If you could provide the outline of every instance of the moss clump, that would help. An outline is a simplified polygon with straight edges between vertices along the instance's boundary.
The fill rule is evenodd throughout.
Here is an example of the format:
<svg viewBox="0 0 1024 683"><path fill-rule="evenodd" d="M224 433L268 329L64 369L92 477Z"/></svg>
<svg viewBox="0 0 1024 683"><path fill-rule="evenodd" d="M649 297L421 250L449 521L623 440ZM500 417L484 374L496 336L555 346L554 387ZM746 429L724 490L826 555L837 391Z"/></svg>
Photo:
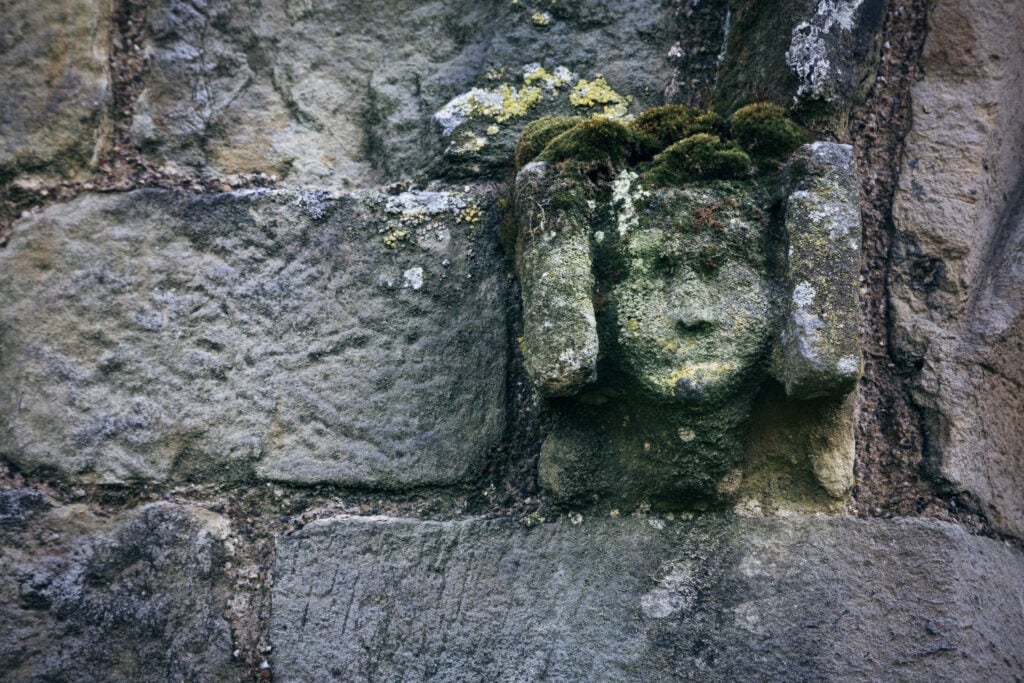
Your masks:
<svg viewBox="0 0 1024 683"><path fill-rule="evenodd" d="M614 168L622 167L632 154L634 147L634 135L628 127L617 121L599 116L584 121L554 138L549 143L536 158L539 160L557 163L573 160L587 164L607 164Z"/></svg>
<svg viewBox="0 0 1024 683"><path fill-rule="evenodd" d="M698 133L671 145L662 152L655 156L651 167L645 175L645 180L654 185L663 186L676 185L703 179L741 179L748 176L751 168L751 158L733 143L724 142L717 136L704 133Z"/></svg>
<svg viewBox="0 0 1024 683"><path fill-rule="evenodd" d="M535 159L553 139L584 121L583 117L560 117L550 116L535 120L525 127L515 150L515 165L516 171Z"/></svg>
<svg viewBox="0 0 1024 683"><path fill-rule="evenodd" d="M727 126L725 120L717 114L681 105L664 105L647 110L638 116L630 124L637 138L637 160L649 160L657 153L678 141L699 133L704 133L724 137L727 133Z"/></svg>
<svg viewBox="0 0 1024 683"><path fill-rule="evenodd" d="M786 158L809 139L806 132L786 116L785 109L775 104L763 102L748 105L735 111L729 121L732 136L753 159L760 161L779 162Z"/></svg>

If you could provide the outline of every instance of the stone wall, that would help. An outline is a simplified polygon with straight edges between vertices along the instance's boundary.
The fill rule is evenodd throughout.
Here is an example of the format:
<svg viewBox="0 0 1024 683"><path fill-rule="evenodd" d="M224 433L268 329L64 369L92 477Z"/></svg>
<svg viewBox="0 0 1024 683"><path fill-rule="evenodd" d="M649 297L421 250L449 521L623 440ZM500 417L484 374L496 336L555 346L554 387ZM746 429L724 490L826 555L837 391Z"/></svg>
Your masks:
<svg viewBox="0 0 1024 683"><path fill-rule="evenodd" d="M0 440L0 678L15 680L810 680L1013 680L1024 675L1024 463L1021 444L1021 113L1024 13L1015 1L794 0L772 5L741 0L342 3L313 1L49 0L0 6L0 59L8 85L0 99ZM759 181L660 190L647 184L645 160L612 175L592 164L585 183L550 170L533 190L515 182L514 148L526 125L545 115L628 120L662 103L709 107L723 117L760 99L782 105L814 141L788 163L755 161ZM721 400L714 383L728 363L705 363L654 397L661 358L716 329L747 333L759 318L765 328L735 353L749 360ZM537 367L538 338L581 310L583 323L564 344L589 348L584 371L552 390ZM748 261L726 269L731 286L700 289L686 267L726 244ZM555 299L575 293L560 317L530 307L542 290ZM729 297L757 275L760 289L729 310ZM556 253L534 248L563 239L572 249ZM650 269L671 286L652 295ZM668 238L697 224L707 235Z"/></svg>

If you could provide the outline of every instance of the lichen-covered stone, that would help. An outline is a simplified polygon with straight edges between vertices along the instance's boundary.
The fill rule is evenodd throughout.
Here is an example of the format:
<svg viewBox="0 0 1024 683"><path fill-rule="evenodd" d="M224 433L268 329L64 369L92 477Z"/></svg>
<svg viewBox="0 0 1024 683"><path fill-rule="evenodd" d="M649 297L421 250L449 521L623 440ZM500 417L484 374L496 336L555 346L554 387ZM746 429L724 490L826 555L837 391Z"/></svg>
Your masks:
<svg viewBox="0 0 1024 683"><path fill-rule="evenodd" d="M225 542L229 528L227 520L204 510L173 504L154 504L115 515L98 515L83 505L54 506L43 494L20 491L0 491L0 602L0 667L5 679L27 681L102 680L106 681L175 680L242 681L248 673L232 655L232 633L225 613L229 608L231 585L225 570L231 554Z"/></svg>
<svg viewBox="0 0 1024 683"><path fill-rule="evenodd" d="M532 162L519 171L516 184L516 212L520 233L517 249L517 267L522 285L524 331L522 348L526 370L536 389L546 396L562 396L574 394L596 378L598 343L596 324L592 300L594 280L591 270L590 236L584 201L552 206L548 194L557 172L548 162ZM561 178L562 183L586 183L585 179Z"/></svg>
<svg viewBox="0 0 1024 683"><path fill-rule="evenodd" d="M644 107L658 103L671 71L663 46L672 25L672 10L659 0L605 0L544 6L543 11L526 3L482 3L475 0L405 0L352 4L269 1L256 4L237 0L218 0L197 4L181 0L160 0L147 6L149 64L132 124L133 137L150 156L169 164L227 174L258 170L279 174L290 186L366 187L385 180L436 175L442 158L448 174L475 177L510 168L514 146L522 127L534 117L559 112L544 109L559 79L569 72L576 76L557 86L565 114L591 115L633 100ZM617 93L617 103L610 102L604 88ZM532 16L539 11L548 19L538 23ZM579 107L568 101L575 88ZM540 77L540 67L553 78Z"/></svg>
<svg viewBox="0 0 1024 683"><path fill-rule="evenodd" d="M274 576L270 632L275 680L314 681L334 672L348 680L525 681L891 680L1012 679L1024 665L1024 618L1019 605L1024 577L1024 555L996 540L971 536L956 526L928 520L867 520L805 516L749 518L707 514L688 522L655 517L618 518L574 515L558 523L533 526L501 521L428 522L379 517L323 520L279 540Z"/></svg>
<svg viewBox="0 0 1024 683"><path fill-rule="evenodd" d="M817 128L826 128L841 139L846 138L849 111L855 101L872 82L877 65L885 0L789 0L767 3L756 0L731 1L724 47L719 56L720 63L714 96L716 109L727 114L750 102L766 100L797 109L803 117L815 119Z"/></svg>
<svg viewBox="0 0 1024 683"><path fill-rule="evenodd" d="M790 162L788 171L797 175L786 203L786 231L788 240L787 299L784 323L774 361L774 372L790 396L806 399L826 395L842 395L852 390L860 376L861 366L859 331L860 324L859 281L861 228L852 147L832 143L816 142L801 148Z"/></svg>
<svg viewBox="0 0 1024 683"><path fill-rule="evenodd" d="M504 431L507 277L498 249L490 195L445 191L342 195L319 192L253 191L185 197L153 189L115 196L83 196L17 224L11 243L0 255L0 451L24 471L100 483L143 481L243 481L252 476L299 483L321 482L394 488L454 483L477 472Z"/></svg>
<svg viewBox="0 0 1024 683"><path fill-rule="evenodd" d="M774 341L774 371L792 399L835 396L843 407L808 418L788 460L806 462L830 496L844 497L852 484L852 401L842 401L860 375L858 298L859 222L850 147L828 143L809 145L791 161L785 226L773 225L770 192L758 182L712 182L706 177L750 171L746 154L703 132L676 143L657 156L642 178L627 167L608 178L609 156L598 164L588 146L578 160L567 141L553 154L548 152L592 122L585 122L554 139L540 156L559 163L554 167L542 161L525 166L517 178L518 263L524 306L523 358L531 380L542 396L573 399L547 402L552 427L540 450L539 482L562 503L609 506L644 504L670 509L731 502L740 489L752 400L766 376ZM740 117L745 140L764 159L783 152L792 135L772 136L761 123L785 124L784 133L796 130L777 107L759 105ZM742 171L717 163L715 154L742 154ZM780 272L775 256L784 226L790 249ZM653 189L651 180L681 187Z"/></svg>
<svg viewBox="0 0 1024 683"><path fill-rule="evenodd" d="M597 286L604 300L598 315L601 360L598 385L578 396L576 403L554 406L556 425L541 450L540 481L561 500L610 506L643 503L672 508L728 499L731 491L719 489L720 482L741 464L751 395L763 370L774 320L770 280L766 277L764 229L753 196L738 184L677 190L626 190L636 203L634 215L626 222L618 213L606 217L593 233Z"/></svg>
<svg viewBox="0 0 1024 683"><path fill-rule="evenodd" d="M21 173L23 183L33 177L39 180L73 178L83 174L108 142L110 129L109 112L111 93L108 70L111 6L110 0L11 0L0 5L0 69L4 82L0 102L0 182Z"/></svg>

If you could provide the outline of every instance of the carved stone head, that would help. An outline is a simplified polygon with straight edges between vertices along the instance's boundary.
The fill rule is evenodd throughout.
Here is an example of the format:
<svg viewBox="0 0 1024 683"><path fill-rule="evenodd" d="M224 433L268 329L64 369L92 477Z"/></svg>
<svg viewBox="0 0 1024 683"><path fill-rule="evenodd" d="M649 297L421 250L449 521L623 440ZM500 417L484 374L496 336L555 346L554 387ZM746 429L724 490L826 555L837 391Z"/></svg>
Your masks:
<svg viewBox="0 0 1024 683"><path fill-rule="evenodd" d="M773 376L793 399L846 395L856 383L860 370L858 327L859 216L849 147L817 142L799 149L782 176L783 192L747 181L714 181L667 188L647 188L627 169L603 185L543 161L526 165L516 178L518 232L517 265L523 289L524 319L523 354L528 374L553 415L553 427L541 454L541 481L558 496L568 499L679 502L720 499L743 464L752 400L766 379Z"/></svg>

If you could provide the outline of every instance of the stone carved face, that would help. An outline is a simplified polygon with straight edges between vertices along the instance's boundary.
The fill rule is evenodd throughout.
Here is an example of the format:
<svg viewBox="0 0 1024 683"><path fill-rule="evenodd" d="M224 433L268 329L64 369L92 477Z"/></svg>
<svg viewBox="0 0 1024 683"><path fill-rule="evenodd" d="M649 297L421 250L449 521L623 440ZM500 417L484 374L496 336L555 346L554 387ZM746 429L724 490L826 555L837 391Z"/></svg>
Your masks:
<svg viewBox="0 0 1024 683"><path fill-rule="evenodd" d="M753 399L766 376L774 376L791 399L829 398L842 416L851 413L853 403L845 400L859 377L859 215L852 152L848 146L818 142L801 148L788 163L783 180L789 194L773 222L766 190L748 182L718 182L645 190L635 175L624 170L607 190L575 186L571 176L550 163L536 162L524 166L516 180L517 264L523 294L523 354L526 370L539 394L549 398L576 397L548 403L554 425L541 450L540 482L558 498L621 502L717 499L742 464ZM842 496L852 481L852 439L840 435L850 421L837 416L832 426L815 430L838 434L836 443L810 455L816 476L832 495ZM786 252L769 265L768 253Z"/></svg>
<svg viewBox="0 0 1024 683"><path fill-rule="evenodd" d="M651 399L689 404L719 403L751 384L750 380L763 374L764 362L774 328L773 289L766 271L764 226L753 203L736 189L729 195L711 189L662 190L659 197L640 209L634 230L618 244L624 277L612 286L608 299L614 312L619 362L624 370Z"/></svg>

